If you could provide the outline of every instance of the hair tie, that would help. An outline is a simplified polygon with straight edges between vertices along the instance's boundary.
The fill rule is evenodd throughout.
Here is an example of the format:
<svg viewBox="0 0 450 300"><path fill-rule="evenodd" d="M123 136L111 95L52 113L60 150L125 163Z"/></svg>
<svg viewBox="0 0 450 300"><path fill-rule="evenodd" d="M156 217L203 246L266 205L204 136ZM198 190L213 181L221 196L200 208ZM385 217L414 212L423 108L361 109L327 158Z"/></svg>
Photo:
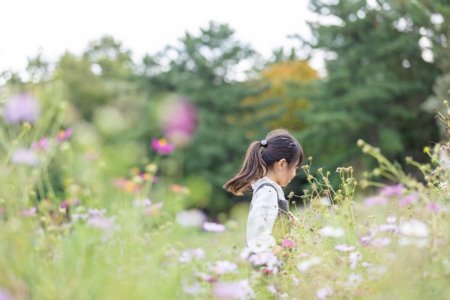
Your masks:
<svg viewBox="0 0 450 300"><path fill-rule="evenodd" d="M268 146L267 145L267 140L264 139L260 141L260 144L264 147Z"/></svg>

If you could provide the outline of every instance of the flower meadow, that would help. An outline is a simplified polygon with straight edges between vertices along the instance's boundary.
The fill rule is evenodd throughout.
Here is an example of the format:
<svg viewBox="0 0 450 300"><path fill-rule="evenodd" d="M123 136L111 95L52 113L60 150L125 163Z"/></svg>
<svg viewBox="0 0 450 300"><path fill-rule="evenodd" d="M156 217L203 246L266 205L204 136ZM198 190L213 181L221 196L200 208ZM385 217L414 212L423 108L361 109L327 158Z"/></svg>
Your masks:
<svg viewBox="0 0 450 300"><path fill-rule="evenodd" d="M412 176L384 157L381 150L360 140L358 144L363 152L372 157L379 165L373 170L357 176L352 167L340 167L334 172L313 168L311 157L303 169L308 185L301 195L290 193L292 211L297 221L290 234L278 242L283 250L277 255L270 253L251 254L245 248L246 204L236 205L227 218L211 219L200 210L189 208L189 196L196 191L160 172L160 164L178 148L166 135L149 138L147 158L122 176L113 176L104 171L106 165L114 163L102 158L101 149L95 149L76 138L83 133L63 125L64 104L42 110L39 100L30 94L21 94L6 100L3 105L0 138L1 163L0 226L0 299L329 299L448 299L450 295L450 185L450 142L446 141L423 149L429 156L429 162L420 163L407 156L406 161L420 176ZM340 179L340 184L334 187L330 182L333 175ZM442 122L449 126L449 116L438 115ZM173 134L176 123L166 133Z"/></svg>

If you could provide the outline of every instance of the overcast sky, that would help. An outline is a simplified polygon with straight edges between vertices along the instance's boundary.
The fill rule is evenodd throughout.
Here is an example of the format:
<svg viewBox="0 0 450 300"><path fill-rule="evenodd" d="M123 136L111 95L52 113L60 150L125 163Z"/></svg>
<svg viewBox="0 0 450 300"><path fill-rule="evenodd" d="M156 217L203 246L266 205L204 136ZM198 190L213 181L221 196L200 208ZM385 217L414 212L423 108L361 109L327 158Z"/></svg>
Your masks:
<svg viewBox="0 0 450 300"><path fill-rule="evenodd" d="M290 34L310 35L305 20L312 17L307 8L307 0L178 0L163 0L159 1L143 0L79 0L75 1L59 0L0 0L0 72L6 70L21 71L26 67L27 57L34 56L41 50L45 59L54 62L66 50L79 54L86 48L88 42L107 34L121 41L125 47L131 50L137 60L145 54L154 54L168 44L173 44L187 31L195 33L211 21L227 23L235 30L237 39L250 44L267 58L273 49L282 46L296 46L296 42L286 37Z"/></svg>

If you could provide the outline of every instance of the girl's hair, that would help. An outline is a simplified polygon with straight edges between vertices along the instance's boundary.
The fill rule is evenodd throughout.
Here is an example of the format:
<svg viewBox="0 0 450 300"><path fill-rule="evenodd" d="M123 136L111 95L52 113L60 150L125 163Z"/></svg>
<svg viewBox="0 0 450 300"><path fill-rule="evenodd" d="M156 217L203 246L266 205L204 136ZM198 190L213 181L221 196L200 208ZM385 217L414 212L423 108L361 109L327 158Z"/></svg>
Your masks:
<svg viewBox="0 0 450 300"><path fill-rule="evenodd" d="M242 195L246 190L250 189L252 183L257 180L265 176L268 170L274 163L286 158L286 160L289 166L297 162L300 164L303 162L303 150L299 143L287 130L282 129L278 129L270 132L264 141L253 141L248 148L244 159L242 168L238 174L227 182L223 187L228 191L236 195Z"/></svg>

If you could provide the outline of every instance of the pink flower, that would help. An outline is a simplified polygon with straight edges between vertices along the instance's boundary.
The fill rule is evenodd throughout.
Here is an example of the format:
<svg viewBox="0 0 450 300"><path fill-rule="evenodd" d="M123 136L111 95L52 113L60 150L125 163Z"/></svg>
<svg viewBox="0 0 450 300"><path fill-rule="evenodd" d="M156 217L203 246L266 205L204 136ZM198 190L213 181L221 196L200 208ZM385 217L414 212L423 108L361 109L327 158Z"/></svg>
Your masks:
<svg viewBox="0 0 450 300"><path fill-rule="evenodd" d="M60 130L57 134L56 138L59 143L61 143L67 140L72 136L73 132L72 128L69 128L65 130Z"/></svg>
<svg viewBox="0 0 450 300"><path fill-rule="evenodd" d="M427 206L427 207L431 212L435 213L439 213L442 209L436 202L430 202Z"/></svg>
<svg viewBox="0 0 450 300"><path fill-rule="evenodd" d="M164 139L153 139L151 143L152 148L158 153L161 154L166 155L172 153L175 149L175 147L171 144L170 144Z"/></svg>
<svg viewBox="0 0 450 300"><path fill-rule="evenodd" d="M403 194L404 190L405 190L403 185L402 184L398 184L398 185L387 186L382 189L380 193L381 195L389 197L395 196L399 196Z"/></svg>
<svg viewBox="0 0 450 300"><path fill-rule="evenodd" d="M36 214L37 209L34 207L27 209L21 211L21 216L26 217L34 217Z"/></svg>
<svg viewBox="0 0 450 300"><path fill-rule="evenodd" d="M29 94L22 94L12 98L5 103L3 115L6 122L10 124L15 124L19 123L26 122L34 123L38 118L40 113L40 109L39 102L34 97Z"/></svg>
<svg viewBox="0 0 450 300"><path fill-rule="evenodd" d="M372 196L374 197L369 197L364 200L364 205L369 207L372 206L384 206L388 205L388 200L386 197L380 196Z"/></svg>
<svg viewBox="0 0 450 300"><path fill-rule="evenodd" d="M33 143L32 146L33 149L36 150L46 151L49 147L49 142L48 138L43 138L39 140L38 141Z"/></svg>
<svg viewBox="0 0 450 300"><path fill-rule="evenodd" d="M418 194L417 193L413 193L404 197L399 201L399 205L403 207L406 206L410 205L415 202L418 198Z"/></svg>
<svg viewBox="0 0 450 300"><path fill-rule="evenodd" d="M295 242L293 240L289 239L283 239L282 243L282 247L284 248L291 249L295 247Z"/></svg>
<svg viewBox="0 0 450 300"><path fill-rule="evenodd" d="M196 107L184 97L178 96L173 96L162 103L160 110L160 116L161 126L165 135L168 139L170 143L172 143L177 147L181 147L185 146L191 142L198 126L198 116Z"/></svg>

